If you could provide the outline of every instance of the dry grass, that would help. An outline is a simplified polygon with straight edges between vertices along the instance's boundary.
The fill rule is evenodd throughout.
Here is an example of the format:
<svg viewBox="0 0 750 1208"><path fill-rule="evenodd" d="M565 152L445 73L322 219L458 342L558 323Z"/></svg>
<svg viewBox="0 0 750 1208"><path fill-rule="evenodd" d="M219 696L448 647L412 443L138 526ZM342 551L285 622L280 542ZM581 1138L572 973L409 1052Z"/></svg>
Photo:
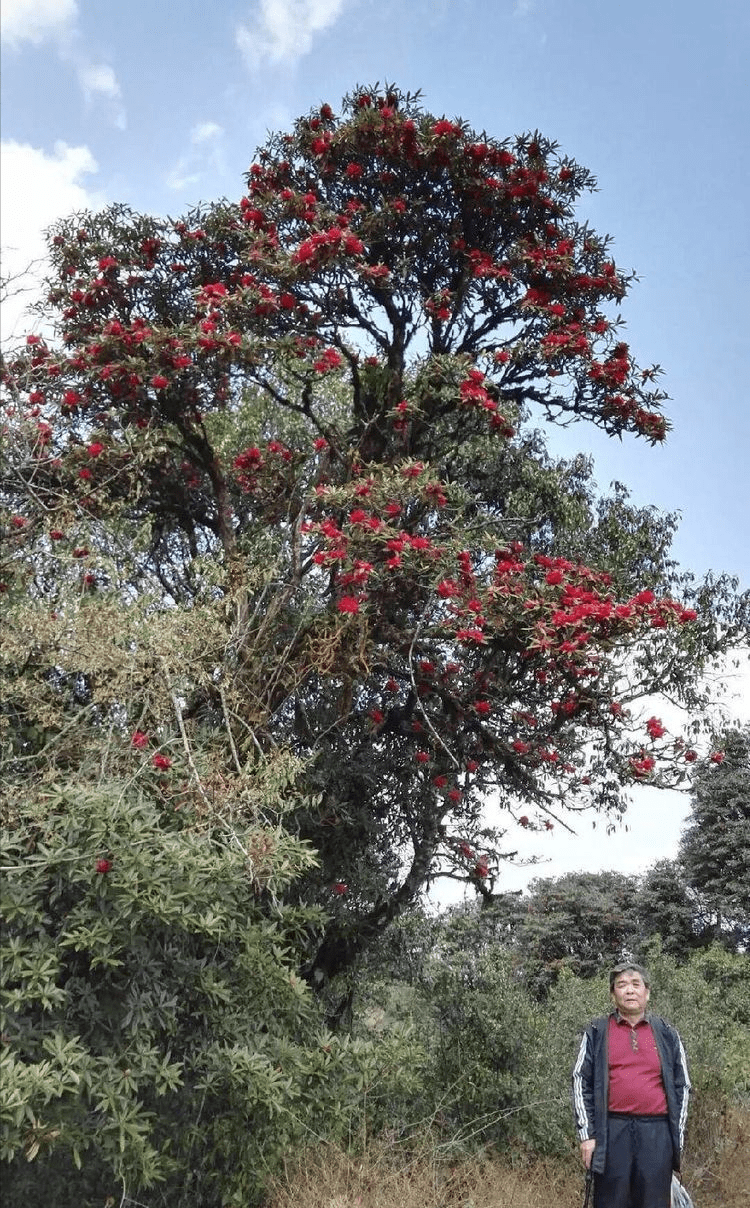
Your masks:
<svg viewBox="0 0 750 1208"><path fill-rule="evenodd" d="M321 1146L289 1166L286 1178L277 1182L269 1194L267 1208L535 1208L553 1203L560 1208L579 1207L582 1201L583 1177L575 1177L557 1164L523 1164L515 1171L495 1159L479 1156L454 1160L440 1157L426 1140L420 1147L403 1151L396 1145L382 1142L369 1145L365 1155L350 1156L334 1146Z"/></svg>
<svg viewBox="0 0 750 1208"><path fill-rule="evenodd" d="M352 1156L334 1146L322 1145L289 1163L285 1176L269 1189L267 1208L551 1208L582 1208L585 1177L570 1164L529 1160L514 1166L501 1158L482 1155L453 1160L443 1155L426 1136L418 1146L412 1142L407 1149L394 1142L369 1143L364 1154ZM712 1154L708 1160L685 1159L685 1181L697 1208L750 1208L750 1113L733 1110L715 1122Z"/></svg>
<svg viewBox="0 0 750 1208"><path fill-rule="evenodd" d="M711 1121L703 1121L700 1139L703 1143L695 1146L695 1152L686 1154L685 1169L685 1182L695 1202L696 1208L750 1208L750 1111L731 1108L726 1111L717 1113Z"/></svg>

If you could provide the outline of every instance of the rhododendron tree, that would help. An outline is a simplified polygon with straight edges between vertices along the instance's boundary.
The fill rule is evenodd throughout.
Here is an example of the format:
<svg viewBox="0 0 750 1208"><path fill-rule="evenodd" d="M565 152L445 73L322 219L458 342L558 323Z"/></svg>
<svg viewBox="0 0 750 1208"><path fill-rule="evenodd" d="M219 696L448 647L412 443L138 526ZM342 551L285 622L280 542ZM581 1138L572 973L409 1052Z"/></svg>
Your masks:
<svg viewBox="0 0 750 1208"><path fill-rule="evenodd" d="M3 582L16 611L15 684L9 727L23 757L64 726L52 705L90 711L89 742L101 743L105 720L142 759L166 801L183 792L215 818L250 807L253 769L274 751L289 748L303 763L304 801L286 802L285 824L317 848L321 863L296 892L325 906L331 921L321 944L311 946L307 974L314 983L348 966L361 948L441 874L458 876L490 895L517 825L530 829L570 825L571 810L623 811L630 783L675 784L687 774L693 747L637 703L657 692L698 710L702 675L712 658L747 634L747 605L722 578L695 584L669 560L674 518L632 506L623 487L599 501L586 457L558 463L547 453L539 424L585 420L612 435L659 443L667 434L658 366L639 367L623 335L618 308L634 277L616 265L607 240L576 219L576 203L595 179L539 133L501 141L425 111L419 99L394 89L355 90L337 115L325 105L269 141L251 165L243 198L202 207L176 222L115 208L62 222L51 234L52 275L43 309L55 321L55 338L34 336L5 366L10 468L2 480L9 539ZM35 656L36 696L25 687L20 652L30 600L45 611Z"/></svg>

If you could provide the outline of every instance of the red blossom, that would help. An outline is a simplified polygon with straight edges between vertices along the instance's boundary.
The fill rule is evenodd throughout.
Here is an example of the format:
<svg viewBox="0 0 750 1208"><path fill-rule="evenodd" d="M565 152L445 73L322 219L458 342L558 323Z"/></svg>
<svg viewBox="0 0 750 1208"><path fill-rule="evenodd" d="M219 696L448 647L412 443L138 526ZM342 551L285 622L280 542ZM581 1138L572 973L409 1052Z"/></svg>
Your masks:
<svg viewBox="0 0 750 1208"><path fill-rule="evenodd" d="M245 450L235 458L234 464L237 469L244 471L260 468L263 463L262 457L260 451L257 447L252 447Z"/></svg>
<svg viewBox="0 0 750 1208"><path fill-rule="evenodd" d="M378 708L374 708L369 711L369 716L375 724L379 725L383 722L384 718L383 714Z"/></svg>
<svg viewBox="0 0 750 1208"><path fill-rule="evenodd" d="M642 778L648 775L653 771L656 762L654 758L650 756L643 756L639 758L635 757L630 759L630 765L634 775L638 778Z"/></svg>
<svg viewBox="0 0 750 1208"><path fill-rule="evenodd" d="M416 762L423 764L430 762L430 756L428 752L420 750L416 752L415 757Z"/></svg>
<svg viewBox="0 0 750 1208"><path fill-rule="evenodd" d="M710 758L710 762L714 764L720 764L724 761L725 757L725 753L722 751L716 751L711 753Z"/></svg>
<svg viewBox="0 0 750 1208"><path fill-rule="evenodd" d="M475 702L474 708L478 714L485 715L489 715L491 711L491 707L489 702L485 700L479 700Z"/></svg>
<svg viewBox="0 0 750 1208"><path fill-rule="evenodd" d="M655 717L651 717L646 724L647 731L650 737L655 740L662 737L667 732L661 721Z"/></svg>
<svg viewBox="0 0 750 1208"><path fill-rule="evenodd" d="M331 889L331 893L336 896L342 896L348 893L349 888L347 882L339 881L332 885Z"/></svg>
<svg viewBox="0 0 750 1208"><path fill-rule="evenodd" d="M342 363L342 357L334 348L328 348L322 354L314 363L313 367L315 371L321 374L325 374L340 367Z"/></svg>
<svg viewBox="0 0 750 1208"><path fill-rule="evenodd" d="M137 749L143 749L149 744L149 738L148 734L139 730L135 730L131 737L131 745Z"/></svg>
<svg viewBox="0 0 750 1208"><path fill-rule="evenodd" d="M95 867L96 874L105 875L111 871L113 864L111 860L106 858L102 858L97 861Z"/></svg>
<svg viewBox="0 0 750 1208"><path fill-rule="evenodd" d="M460 629L456 631L456 639L462 642L473 642L482 643L486 640L483 630L477 627L470 627L468 628ZM489 712L489 707L486 702L478 702L477 709L481 712ZM480 708L480 706L488 706L485 708Z"/></svg>
<svg viewBox="0 0 750 1208"><path fill-rule="evenodd" d="M154 388L160 390L166 388L169 384L169 380L163 375L157 374L152 377L151 384Z"/></svg>
<svg viewBox="0 0 750 1208"><path fill-rule="evenodd" d="M337 607L340 612L344 613L357 614L360 610L360 598L352 596L342 596L337 603Z"/></svg>
<svg viewBox="0 0 750 1208"><path fill-rule="evenodd" d="M94 441L87 446L87 451L90 456L97 457L104 451L105 446L100 441Z"/></svg>
<svg viewBox="0 0 750 1208"><path fill-rule="evenodd" d="M447 136L457 136L461 134L461 127L445 119L435 121L432 127L433 134L438 137Z"/></svg>
<svg viewBox="0 0 750 1208"><path fill-rule="evenodd" d="M452 580L442 580L438 585L437 589L438 595L444 598L450 598L459 594L460 590L459 586Z"/></svg>
<svg viewBox="0 0 750 1208"><path fill-rule="evenodd" d="M168 770L172 765L171 759L167 756L160 753L155 753L152 758L152 763L154 767L160 770Z"/></svg>

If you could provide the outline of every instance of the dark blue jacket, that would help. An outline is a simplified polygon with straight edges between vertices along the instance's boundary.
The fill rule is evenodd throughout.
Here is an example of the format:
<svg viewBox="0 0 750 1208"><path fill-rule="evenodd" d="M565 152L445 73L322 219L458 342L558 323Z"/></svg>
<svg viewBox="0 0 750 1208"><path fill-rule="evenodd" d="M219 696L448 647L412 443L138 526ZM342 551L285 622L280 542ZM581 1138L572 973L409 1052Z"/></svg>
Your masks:
<svg viewBox="0 0 750 1208"><path fill-rule="evenodd" d="M592 1171L603 1174L606 1161L609 1072L608 1067L608 1037L610 1016L602 1016L592 1021L583 1036L573 1072L572 1089L574 1115L579 1140L596 1139L596 1145L592 1160ZM673 1168L679 1171L687 1112L690 1085L684 1049L678 1032L660 1017L646 1014L646 1018L652 1029L660 1060L673 1148Z"/></svg>

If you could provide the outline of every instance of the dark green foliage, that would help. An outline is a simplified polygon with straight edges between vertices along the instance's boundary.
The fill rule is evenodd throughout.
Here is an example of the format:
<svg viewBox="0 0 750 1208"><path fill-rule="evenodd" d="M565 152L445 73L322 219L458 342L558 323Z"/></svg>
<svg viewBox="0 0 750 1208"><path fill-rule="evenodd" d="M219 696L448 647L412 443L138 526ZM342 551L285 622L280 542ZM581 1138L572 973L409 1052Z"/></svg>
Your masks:
<svg viewBox="0 0 750 1208"><path fill-rule="evenodd" d="M721 762L708 761L700 770L695 780L692 796L692 811L680 845L679 860L702 917L703 932L732 947L747 949L750 942L750 728L727 730L716 738L716 759L721 758Z"/></svg>
<svg viewBox="0 0 750 1208"><path fill-rule="evenodd" d="M641 879L637 897L638 921L637 937L630 946L639 951L645 940L654 935L660 935L663 952L679 960L685 960L694 948L710 942L705 933L704 923L698 902L691 890L679 861L663 860L656 862Z"/></svg>
<svg viewBox="0 0 750 1208"><path fill-rule="evenodd" d="M521 915L513 939L528 985L542 996L564 967L583 979L594 976L602 969L616 961L638 933L638 883L635 877L613 872L571 873L556 879L539 879L532 882L521 903Z"/></svg>
<svg viewBox="0 0 750 1208"><path fill-rule="evenodd" d="M333 1136L350 1125L346 1104L355 1102L374 1062L369 1048L324 1033L318 1007L297 972L301 936L321 922L313 911L280 905L276 897L313 857L281 831L245 826L235 833L165 820L161 810L126 784L45 789L36 807L25 805L3 841L3 1029L2 1156L10 1165L4 1176L5 1203L18 1208L33 1201L99 1208L108 1194L120 1198L126 1191L154 1206L250 1205L286 1150L304 1139L311 1116Z"/></svg>

